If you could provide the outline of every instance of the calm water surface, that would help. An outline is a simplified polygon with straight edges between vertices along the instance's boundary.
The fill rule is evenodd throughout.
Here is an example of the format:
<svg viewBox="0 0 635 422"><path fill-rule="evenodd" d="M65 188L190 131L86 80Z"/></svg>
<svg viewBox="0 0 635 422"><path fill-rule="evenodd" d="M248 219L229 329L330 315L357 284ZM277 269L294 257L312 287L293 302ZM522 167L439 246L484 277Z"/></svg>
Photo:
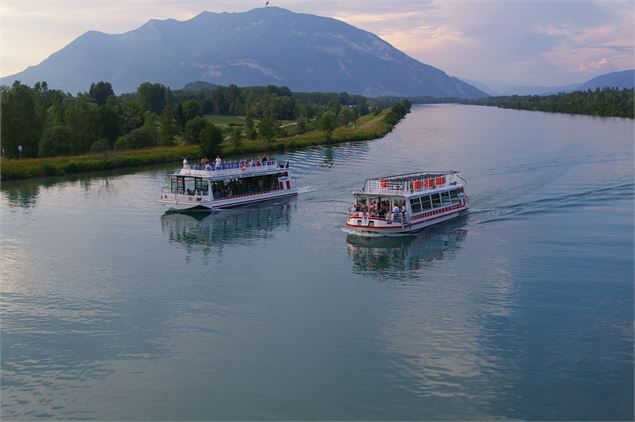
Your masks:
<svg viewBox="0 0 635 422"><path fill-rule="evenodd" d="M176 167L157 167L132 173L4 184L1 193L1 319L2 419L116 419L487 419L596 420L633 418L633 121L454 105L419 106L385 139L295 152L284 155L295 167L301 194L292 200L209 214L166 214L155 199L167 173ZM352 238L341 230L351 191L361 187L365 178L424 169L460 169L467 179L472 208L470 216L415 236L380 240Z"/></svg>

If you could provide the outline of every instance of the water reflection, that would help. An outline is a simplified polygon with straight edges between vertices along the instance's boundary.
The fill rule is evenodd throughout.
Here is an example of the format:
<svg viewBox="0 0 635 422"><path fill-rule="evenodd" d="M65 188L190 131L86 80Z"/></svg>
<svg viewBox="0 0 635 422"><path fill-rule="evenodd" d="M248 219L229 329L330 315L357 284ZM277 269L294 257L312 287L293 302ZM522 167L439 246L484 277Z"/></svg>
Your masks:
<svg viewBox="0 0 635 422"><path fill-rule="evenodd" d="M354 235L349 235L346 240L348 253L353 262L353 271L358 274L375 276L380 279L400 279L417 277L421 270L432 266L435 261L442 261L453 258L455 251L465 239L468 231L463 227L450 228L446 227L411 236L365 238Z"/></svg>
<svg viewBox="0 0 635 422"><path fill-rule="evenodd" d="M10 207L15 208L19 207L22 208L33 208L36 206L42 184L40 181L27 180L29 181L13 182L4 182L2 189L2 195Z"/></svg>
<svg viewBox="0 0 635 422"><path fill-rule="evenodd" d="M47 191L53 188L64 188L70 186L76 185L80 186L83 192L89 192L92 188L98 195L103 195L108 193L112 193L113 189L112 181L113 177L107 174L91 174L87 175L75 175L60 177L41 178L4 182L0 192L3 198L11 208L35 208L39 197L42 191Z"/></svg>
<svg viewBox="0 0 635 422"><path fill-rule="evenodd" d="M222 251L224 247L234 245L250 245L260 240L271 238L276 230L289 227L292 212L296 207L296 198L289 198L273 204L267 203L233 209L211 212L191 212L187 213L175 212L168 212L161 216L161 225L163 233L167 235L169 240L185 247L189 253L194 250L201 250L205 256Z"/></svg>

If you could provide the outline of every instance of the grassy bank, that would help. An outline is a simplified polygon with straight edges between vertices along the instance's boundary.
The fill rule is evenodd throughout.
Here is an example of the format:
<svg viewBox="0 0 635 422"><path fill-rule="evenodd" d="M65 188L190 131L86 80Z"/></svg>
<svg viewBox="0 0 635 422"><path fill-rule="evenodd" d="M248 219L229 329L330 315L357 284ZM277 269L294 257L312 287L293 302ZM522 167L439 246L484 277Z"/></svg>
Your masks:
<svg viewBox="0 0 635 422"><path fill-rule="evenodd" d="M0 166L0 173L1 181L36 177L55 176L85 172L162 163L179 163L184 157L191 158L198 158L200 154L199 147L195 145L182 145L170 147L159 147L141 150L109 151L104 153L47 158L15 159L2 159ZM312 131L299 135L276 139L269 143L263 140L243 140L239 147L235 147L227 143L223 145L223 155L244 155L300 148L310 146L373 139L382 137L394 127L384 121L387 110L377 115L367 115L360 118L352 126L340 127L335 129L330 140L325 139L324 133L320 131Z"/></svg>

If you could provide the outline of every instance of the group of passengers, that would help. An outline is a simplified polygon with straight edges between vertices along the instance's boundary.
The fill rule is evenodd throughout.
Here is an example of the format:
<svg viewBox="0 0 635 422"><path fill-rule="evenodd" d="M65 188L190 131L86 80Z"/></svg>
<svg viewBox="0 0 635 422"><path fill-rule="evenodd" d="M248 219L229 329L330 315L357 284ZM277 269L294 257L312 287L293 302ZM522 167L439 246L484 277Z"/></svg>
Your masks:
<svg viewBox="0 0 635 422"><path fill-rule="evenodd" d="M204 170L208 171L232 169L239 169L244 170L251 167L270 166L275 165L276 161L271 158L264 156L260 159L234 160L236 161L223 162L219 155L215 160L211 161L206 157L201 158L200 162L193 165L190 165L186 159L183 160L183 168L197 170ZM287 162L278 164L278 168L289 168L289 161L285 161Z"/></svg>
<svg viewBox="0 0 635 422"><path fill-rule="evenodd" d="M264 156L260 159L255 159L239 160L224 162L219 155L215 160L211 161L206 157L201 158L200 162L190 166L185 158L183 161L183 165L191 168L195 170L204 170L208 171L232 169L237 169L239 168L243 170L250 167L256 167L274 165L275 161Z"/></svg>
<svg viewBox="0 0 635 422"><path fill-rule="evenodd" d="M356 202L355 207L355 212L359 212L364 213L365 216L373 217L377 217L381 219L386 219L389 221L399 221L397 220L405 221L405 203L399 204L396 200L391 214L390 209L390 200L385 200L381 201L376 199L370 201L367 205L365 201Z"/></svg>

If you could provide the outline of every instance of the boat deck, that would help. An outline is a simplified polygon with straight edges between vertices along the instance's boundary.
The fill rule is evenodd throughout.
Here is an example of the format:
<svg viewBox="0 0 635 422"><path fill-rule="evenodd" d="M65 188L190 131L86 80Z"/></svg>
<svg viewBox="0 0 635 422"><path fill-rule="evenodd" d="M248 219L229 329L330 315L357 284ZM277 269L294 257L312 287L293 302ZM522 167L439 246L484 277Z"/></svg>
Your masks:
<svg viewBox="0 0 635 422"><path fill-rule="evenodd" d="M225 163L221 166L208 165L202 168L197 165L184 164L183 168L173 174L173 176L181 176L200 177L208 179L242 178L274 171L288 170L288 162L284 163L273 160L259 165L247 165L243 162L235 162Z"/></svg>
<svg viewBox="0 0 635 422"><path fill-rule="evenodd" d="M356 192L363 194L402 195L409 195L416 192L430 191L446 187L466 184L465 180L461 178L458 171L447 170L447 171L418 172L371 179L367 179L361 192Z"/></svg>

